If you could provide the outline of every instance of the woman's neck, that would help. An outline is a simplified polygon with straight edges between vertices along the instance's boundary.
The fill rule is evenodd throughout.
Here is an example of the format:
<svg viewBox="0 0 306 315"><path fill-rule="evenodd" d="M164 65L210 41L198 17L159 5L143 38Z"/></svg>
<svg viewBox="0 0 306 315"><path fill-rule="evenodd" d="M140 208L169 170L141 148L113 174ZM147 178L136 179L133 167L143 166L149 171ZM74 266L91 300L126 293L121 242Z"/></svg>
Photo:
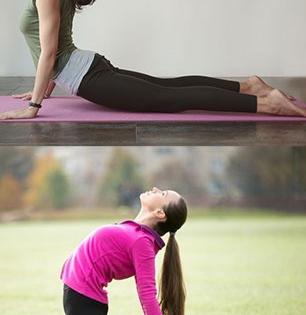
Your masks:
<svg viewBox="0 0 306 315"><path fill-rule="evenodd" d="M140 211L136 217L135 216L134 221L140 224L146 225L153 229L154 225L155 225L152 219L152 217L148 217L144 212L145 211L140 210Z"/></svg>

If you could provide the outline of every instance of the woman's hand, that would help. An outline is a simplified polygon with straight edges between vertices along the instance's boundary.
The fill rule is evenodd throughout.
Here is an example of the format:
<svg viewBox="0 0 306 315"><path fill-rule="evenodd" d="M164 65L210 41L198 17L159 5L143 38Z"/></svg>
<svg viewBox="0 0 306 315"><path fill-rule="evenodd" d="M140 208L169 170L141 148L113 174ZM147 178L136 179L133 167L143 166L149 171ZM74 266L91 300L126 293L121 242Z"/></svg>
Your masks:
<svg viewBox="0 0 306 315"><path fill-rule="evenodd" d="M31 106L28 106L28 107L18 110L14 110L2 113L0 113L0 120L13 119L28 119L35 118L37 114L39 109Z"/></svg>
<svg viewBox="0 0 306 315"><path fill-rule="evenodd" d="M31 100L32 96L32 91L27 92L22 94L15 95L12 95L13 98L18 98L24 100Z"/></svg>
<svg viewBox="0 0 306 315"><path fill-rule="evenodd" d="M32 96L33 92L31 91L27 92L26 92L22 94L12 95L13 98L16 98L24 100L31 100L32 98ZM49 92L47 90L44 96L44 98L49 98L49 97L51 93L47 93Z"/></svg>

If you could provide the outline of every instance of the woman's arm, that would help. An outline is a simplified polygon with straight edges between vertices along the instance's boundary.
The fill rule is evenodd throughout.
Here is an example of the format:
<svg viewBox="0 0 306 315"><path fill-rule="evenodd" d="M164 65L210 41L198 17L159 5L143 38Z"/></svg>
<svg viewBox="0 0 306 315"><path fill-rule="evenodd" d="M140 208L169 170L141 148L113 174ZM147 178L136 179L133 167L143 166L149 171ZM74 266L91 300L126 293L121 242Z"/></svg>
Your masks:
<svg viewBox="0 0 306 315"><path fill-rule="evenodd" d="M33 92L31 101L40 104L42 101L49 84L49 80L53 70L54 64L56 59L56 55L58 47L58 38L60 23L60 0L36 0L36 5L39 17L39 34L40 38L41 52L38 63L37 70Z"/></svg>
<svg viewBox="0 0 306 315"><path fill-rule="evenodd" d="M39 31L41 51L38 63L34 87L31 100L34 103L41 104L48 86L50 78L52 74L58 47L58 38L60 23L60 0L36 0L36 5L39 17ZM0 114L0 119L31 118L36 117L39 109L27 106L26 108L11 111Z"/></svg>
<svg viewBox="0 0 306 315"><path fill-rule="evenodd" d="M135 270L135 280L138 294L139 298L143 311L145 315L162 315L160 307L156 297L157 293L155 277L155 262L154 241L147 237L142 237L135 242L132 249L132 257Z"/></svg>
<svg viewBox="0 0 306 315"><path fill-rule="evenodd" d="M52 92L54 89L56 85L54 81L52 80L50 80L48 84L48 86L45 92L45 93L44 97L47 98L52 94Z"/></svg>

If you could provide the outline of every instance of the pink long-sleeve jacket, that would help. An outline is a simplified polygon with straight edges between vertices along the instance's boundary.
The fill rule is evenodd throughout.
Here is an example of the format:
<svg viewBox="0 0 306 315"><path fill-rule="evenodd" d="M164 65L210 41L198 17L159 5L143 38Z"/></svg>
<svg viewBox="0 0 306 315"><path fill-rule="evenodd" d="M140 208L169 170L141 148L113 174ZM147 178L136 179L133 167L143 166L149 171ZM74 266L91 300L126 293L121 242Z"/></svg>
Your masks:
<svg viewBox="0 0 306 315"><path fill-rule="evenodd" d="M111 224L102 226L96 229L86 237L72 253L65 262L62 268L60 277L64 283L76 291L88 297L106 304L108 303L108 299L106 287L113 279L119 280L135 276L135 281L140 302L145 315L162 315L161 309L157 300L157 291L155 279L155 257L158 252L165 244L159 234L148 226L138 223L132 220L127 220L120 223Z"/></svg>

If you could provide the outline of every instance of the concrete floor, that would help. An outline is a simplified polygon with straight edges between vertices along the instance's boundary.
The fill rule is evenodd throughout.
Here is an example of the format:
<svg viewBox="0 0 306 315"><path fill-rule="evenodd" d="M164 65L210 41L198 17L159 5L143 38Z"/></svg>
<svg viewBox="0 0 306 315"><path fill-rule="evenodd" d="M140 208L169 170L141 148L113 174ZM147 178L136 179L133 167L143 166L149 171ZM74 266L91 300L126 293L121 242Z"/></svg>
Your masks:
<svg viewBox="0 0 306 315"><path fill-rule="evenodd" d="M306 145L306 123L300 122L242 122L238 123L232 122L202 122L192 123L188 122L172 123L167 122L153 123L110 123L104 124L96 123L9 123L1 122L0 127L0 145L230 145L234 146L245 145ZM306 78L286 78L266 77L265 80L271 85L306 101ZM0 95L8 95L26 92L33 89L34 77L0 77ZM57 86L51 95L58 96L67 96L68 94ZM245 78L230 78L236 80L241 80Z"/></svg>

